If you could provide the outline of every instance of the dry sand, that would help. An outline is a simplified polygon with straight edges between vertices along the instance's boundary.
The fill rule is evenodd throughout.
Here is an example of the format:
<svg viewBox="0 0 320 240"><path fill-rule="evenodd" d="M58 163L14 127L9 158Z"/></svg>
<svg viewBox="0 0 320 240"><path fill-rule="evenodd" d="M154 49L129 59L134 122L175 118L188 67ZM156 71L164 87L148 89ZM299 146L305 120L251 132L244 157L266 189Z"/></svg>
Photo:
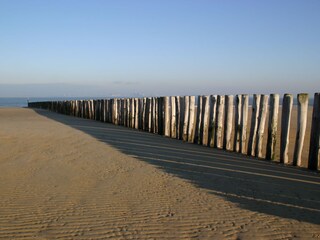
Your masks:
<svg viewBox="0 0 320 240"><path fill-rule="evenodd" d="M30 109L0 109L0 239L109 239L165 239L169 238L182 239L198 238L205 239L269 239L320 238L320 225L315 222L283 217L258 210L251 210L205 188L201 188L186 179L164 171L152 164L140 160L84 132L38 114ZM315 191L314 205L319 206L319 184ZM310 218L319 219L319 211L311 212L306 211ZM256 182L247 182L246 188L254 186ZM90 120L77 119L79 125ZM59 117L72 119L76 119L61 115Z"/></svg>

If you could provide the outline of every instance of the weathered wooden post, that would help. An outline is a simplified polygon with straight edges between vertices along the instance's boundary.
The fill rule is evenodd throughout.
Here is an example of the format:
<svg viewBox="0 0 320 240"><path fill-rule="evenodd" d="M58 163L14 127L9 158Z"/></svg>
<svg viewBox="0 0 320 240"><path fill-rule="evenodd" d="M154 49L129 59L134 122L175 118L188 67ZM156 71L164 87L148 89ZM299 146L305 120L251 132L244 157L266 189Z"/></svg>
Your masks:
<svg viewBox="0 0 320 240"><path fill-rule="evenodd" d="M118 125L118 105L117 107L118 103L117 98L114 98L113 101L113 123L116 125Z"/></svg>
<svg viewBox="0 0 320 240"><path fill-rule="evenodd" d="M235 100L236 105L235 106L235 113L234 130L235 131L234 138L234 145L233 150L236 152L240 152L241 131L241 119L242 99L242 95L236 95Z"/></svg>
<svg viewBox="0 0 320 240"><path fill-rule="evenodd" d="M178 96L175 97L176 114L176 138L179 139L180 139L181 119L181 112L180 97Z"/></svg>
<svg viewBox="0 0 320 240"><path fill-rule="evenodd" d="M94 115L96 114L94 110L94 105L93 100L90 100L91 110L91 115L90 119L95 119L96 116ZM97 100L98 108L98 113L97 111L98 117L98 121L101 121L101 100L99 100L101 99Z"/></svg>
<svg viewBox="0 0 320 240"><path fill-rule="evenodd" d="M202 118L202 108L203 104L202 102L203 98L200 94L198 97L197 110L196 120L195 137L194 142L198 144L202 144L201 134Z"/></svg>
<svg viewBox="0 0 320 240"><path fill-rule="evenodd" d="M312 123L310 141L309 153L308 168L314 170L320 170L320 93L315 93L314 96L313 110L312 119Z"/></svg>
<svg viewBox="0 0 320 240"><path fill-rule="evenodd" d="M94 103L91 106L91 100L87 100L87 108L88 106L87 113L87 118L90 119L91 119L99 121L100 119L100 110L99 112L100 104L100 100L93 100Z"/></svg>
<svg viewBox="0 0 320 240"><path fill-rule="evenodd" d="M185 100L184 96L180 96L182 97L179 97L180 105L180 121L179 125L180 123L179 135L179 139L182 140L183 138L183 133L184 121L185 109L184 105L185 103L184 98Z"/></svg>
<svg viewBox="0 0 320 240"><path fill-rule="evenodd" d="M158 111L157 98L155 97L153 97L153 126L154 124L153 129L153 133L157 133L158 132L157 128L158 120L157 121Z"/></svg>
<svg viewBox="0 0 320 240"><path fill-rule="evenodd" d="M111 106L110 108L111 102L110 104L111 100L110 99L106 99L105 102L105 106L106 118L106 122L108 122L108 124L111 120L110 116L111 114L110 115L111 110Z"/></svg>
<svg viewBox="0 0 320 240"><path fill-rule="evenodd" d="M122 100L122 110L123 126L127 127L127 99L125 98L123 99Z"/></svg>
<svg viewBox="0 0 320 240"><path fill-rule="evenodd" d="M78 117L79 117L79 100L74 101L76 102L75 105L76 103L75 109L76 107L75 112L75 116ZM51 108L51 112L53 109L53 103L52 101Z"/></svg>
<svg viewBox="0 0 320 240"><path fill-rule="evenodd" d="M153 133L154 125L153 118L154 110L153 101L153 97L151 97L150 100L149 104L150 104L149 112L150 112L149 118L150 122L149 120L149 126L148 126L150 134L151 133Z"/></svg>
<svg viewBox="0 0 320 240"><path fill-rule="evenodd" d="M260 107L260 103L261 95L259 94L253 94L252 110L251 121L251 125L249 138L248 145L248 150L247 154L250 156L256 156L256 143L259 117Z"/></svg>
<svg viewBox="0 0 320 240"><path fill-rule="evenodd" d="M304 141L306 128L307 123L308 103L308 98L309 98L307 93L301 93L297 95L298 111L297 127L296 138L294 153L293 161L293 165L297 166L301 166L302 162L301 163L301 158Z"/></svg>
<svg viewBox="0 0 320 240"><path fill-rule="evenodd" d="M159 133L159 124L158 126L159 120L158 121L159 112L159 104L158 102L159 98L155 97L155 133Z"/></svg>
<svg viewBox="0 0 320 240"><path fill-rule="evenodd" d="M131 107L130 111L131 115L130 114L131 120L130 127L133 128L135 128L135 103L134 98L131 98L130 101L130 107Z"/></svg>
<svg viewBox="0 0 320 240"><path fill-rule="evenodd" d="M189 122L188 137L188 141L189 143L193 143L194 142L195 128L195 96L190 96L189 101L190 99L189 108Z"/></svg>
<svg viewBox="0 0 320 240"><path fill-rule="evenodd" d="M176 100L175 102L176 97L175 96L171 96L171 138L176 138L176 133L177 135L176 128Z"/></svg>
<svg viewBox="0 0 320 240"><path fill-rule="evenodd" d="M144 97L142 100L142 130L145 131L146 129L146 127L147 123L146 125L147 113L147 98Z"/></svg>
<svg viewBox="0 0 320 240"><path fill-rule="evenodd" d="M103 109L104 115L104 122L107 122L108 108L108 102L105 98L103 101L104 101L103 108L104 106L104 111Z"/></svg>
<svg viewBox="0 0 320 240"><path fill-rule="evenodd" d="M209 132L210 114L210 96L204 96L203 98L202 115L202 130L201 135L202 141L202 145L207 146L208 146L209 136Z"/></svg>
<svg viewBox="0 0 320 240"><path fill-rule="evenodd" d="M148 98L148 102L147 100L148 106L148 122L147 131L150 132L151 132L152 124L152 98Z"/></svg>
<svg viewBox="0 0 320 240"><path fill-rule="evenodd" d="M183 141L188 141L188 137L189 121L189 110L190 112L189 106L190 100L190 96L185 96L184 99L184 115L183 130L182 137Z"/></svg>
<svg viewBox="0 0 320 240"><path fill-rule="evenodd" d="M275 158L276 139L278 126L278 121L279 101L279 94L271 94L270 97L270 108L268 126L268 138L267 142L266 159L270 160L274 160Z"/></svg>
<svg viewBox="0 0 320 240"><path fill-rule="evenodd" d="M143 98L139 98L139 129L142 130L143 128Z"/></svg>
<svg viewBox="0 0 320 240"><path fill-rule="evenodd" d="M89 119L89 100L86 100L85 103L85 118L88 119Z"/></svg>
<svg viewBox="0 0 320 240"><path fill-rule="evenodd" d="M144 129L145 131L149 131L149 114L150 102L150 98L146 98L145 109L145 120L144 125L145 123Z"/></svg>
<svg viewBox="0 0 320 240"><path fill-rule="evenodd" d="M81 118L85 118L85 100L81 100ZM57 101L57 109L58 107L59 101L58 103ZM58 109L57 110L58 112Z"/></svg>
<svg viewBox="0 0 320 240"><path fill-rule="evenodd" d="M264 135L265 124L268 111L268 102L269 96L267 95L262 95L260 105L259 117L258 122L257 136L256 147L256 153L257 157L262 158L263 156L262 147Z"/></svg>
<svg viewBox="0 0 320 240"><path fill-rule="evenodd" d="M248 94L244 94L243 96L242 94L242 102L241 125L241 136L240 147L242 155L247 153L247 130L248 112L249 100L249 96Z"/></svg>
<svg viewBox="0 0 320 240"><path fill-rule="evenodd" d="M210 114L209 131L209 135L210 147L214 147L215 145L215 134L216 122L216 118L217 100L217 95L211 95L210 98Z"/></svg>
<svg viewBox="0 0 320 240"><path fill-rule="evenodd" d="M217 122L216 120L215 137L215 147L218 148L222 148L223 146L223 136L224 110L224 104L225 100L224 96L220 95L218 95L217 98L217 109L216 116Z"/></svg>
<svg viewBox="0 0 320 240"><path fill-rule="evenodd" d="M282 163L289 164L288 152L289 144L289 137L290 129L291 115L293 102L293 98L291 94L285 94L283 98L282 111L281 130L281 137L280 156L280 162Z"/></svg>
<svg viewBox="0 0 320 240"><path fill-rule="evenodd" d="M126 101L126 115L125 113L126 117L125 120L126 124L126 128L127 126L129 129L131 121L130 120L130 115L131 109L130 105L131 106L130 102L130 98L127 98Z"/></svg>
<svg viewBox="0 0 320 240"><path fill-rule="evenodd" d="M139 127L139 100L138 98L134 98L134 103L135 103L134 105L135 107L134 111L135 115L134 120L135 118L135 124L134 122L135 129L138 129Z"/></svg>
<svg viewBox="0 0 320 240"><path fill-rule="evenodd" d="M164 102L163 105L164 103L164 135L168 137L170 137L170 124L171 126L170 118L169 101L169 97L165 97L163 98Z"/></svg>
<svg viewBox="0 0 320 240"><path fill-rule="evenodd" d="M76 118L77 114L77 100L75 100L73 101L74 105L74 109L73 116L75 116ZM51 109L51 105L52 106L50 101L50 104L49 109Z"/></svg>
<svg viewBox="0 0 320 240"><path fill-rule="evenodd" d="M104 109L104 103L105 103L103 99L99 100L101 101L101 110L100 108L101 114L100 121L104 122L104 114L105 116Z"/></svg>
<svg viewBox="0 0 320 240"><path fill-rule="evenodd" d="M155 99L153 96L151 99L151 132L154 133L155 133Z"/></svg>
<svg viewBox="0 0 320 240"><path fill-rule="evenodd" d="M234 98L233 95L225 95L225 122L224 126L225 126L224 130L224 134L223 149L230 150L228 151L232 150L232 143L231 138L232 134L233 118Z"/></svg>
<svg viewBox="0 0 320 240"><path fill-rule="evenodd" d="M121 112L122 107L122 103L121 99L118 99L117 102L117 106L118 110L117 108L118 116L118 125L122 125L122 110Z"/></svg>
<svg viewBox="0 0 320 240"><path fill-rule="evenodd" d="M123 126L124 124L124 114L125 110L124 105L125 100L122 98L119 100L119 109L118 107L119 111L119 116L120 114L119 119L119 125Z"/></svg>
<svg viewBox="0 0 320 240"><path fill-rule="evenodd" d="M159 97L158 100L158 134L163 135L164 135L164 131L163 127L164 129L163 118L164 118L163 115L163 97Z"/></svg>

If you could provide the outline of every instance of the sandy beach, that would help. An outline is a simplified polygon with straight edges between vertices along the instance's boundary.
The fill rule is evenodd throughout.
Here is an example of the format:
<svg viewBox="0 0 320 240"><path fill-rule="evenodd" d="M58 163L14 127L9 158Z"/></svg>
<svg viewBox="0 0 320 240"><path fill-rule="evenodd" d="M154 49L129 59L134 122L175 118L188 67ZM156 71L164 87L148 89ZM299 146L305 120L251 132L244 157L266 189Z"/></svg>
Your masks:
<svg viewBox="0 0 320 240"><path fill-rule="evenodd" d="M12 108L2 108L0 114L0 239L178 239L303 239L320 238L320 179L317 173L253 159L241 155L184 143L180 141L108 124L66 116L39 110Z"/></svg>

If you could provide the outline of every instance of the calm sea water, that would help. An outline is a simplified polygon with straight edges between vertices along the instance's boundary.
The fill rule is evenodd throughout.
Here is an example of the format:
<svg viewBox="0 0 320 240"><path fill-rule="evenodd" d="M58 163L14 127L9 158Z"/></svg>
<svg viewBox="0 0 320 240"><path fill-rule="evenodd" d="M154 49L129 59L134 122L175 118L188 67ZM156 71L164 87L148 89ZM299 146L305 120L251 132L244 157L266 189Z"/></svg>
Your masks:
<svg viewBox="0 0 320 240"><path fill-rule="evenodd" d="M16 107L20 108L23 107L27 107L28 103L29 100L29 102L46 101L65 100L82 99L89 99L87 98L67 98L63 97L49 98L1 98L0 96L0 107L2 108L6 107L7 108L12 107Z"/></svg>

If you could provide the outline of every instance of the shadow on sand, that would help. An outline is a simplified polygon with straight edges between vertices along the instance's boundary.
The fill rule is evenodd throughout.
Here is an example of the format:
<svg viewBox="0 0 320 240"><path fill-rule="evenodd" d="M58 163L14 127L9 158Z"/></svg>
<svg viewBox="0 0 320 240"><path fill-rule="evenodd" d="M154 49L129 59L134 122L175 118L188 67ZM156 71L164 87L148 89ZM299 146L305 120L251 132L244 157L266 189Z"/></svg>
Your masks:
<svg viewBox="0 0 320 240"><path fill-rule="evenodd" d="M272 162L259 160L236 153L185 143L179 140L171 139L161 136L106 123L72 117L41 110L34 110L39 114L79 130L137 159L156 166L162 170L187 180L197 186L205 189L210 193L221 196L227 200L237 204L242 208L257 212L313 223L320 224L320 173L312 172L307 170L284 166Z"/></svg>

